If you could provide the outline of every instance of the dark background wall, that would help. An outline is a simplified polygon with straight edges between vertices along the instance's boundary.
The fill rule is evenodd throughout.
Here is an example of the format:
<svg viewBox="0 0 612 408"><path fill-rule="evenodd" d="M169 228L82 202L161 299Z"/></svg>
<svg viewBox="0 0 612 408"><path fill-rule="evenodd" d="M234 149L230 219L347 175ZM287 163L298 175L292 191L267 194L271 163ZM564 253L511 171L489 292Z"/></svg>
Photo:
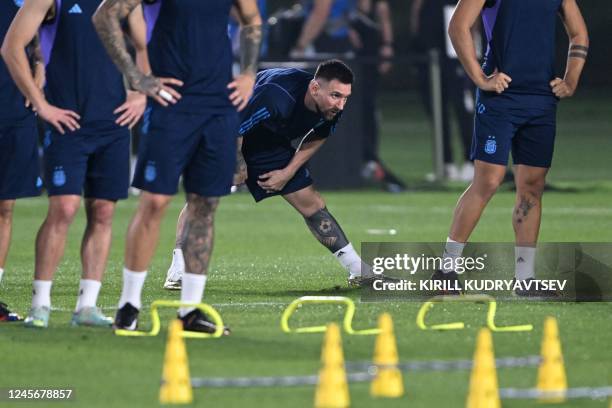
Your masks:
<svg viewBox="0 0 612 408"><path fill-rule="evenodd" d="M582 80L582 86L595 87L612 87L612 80L609 76L612 72L612 52L609 48L612 44L612 1L604 0L577 0L588 26L591 40L589 59ZM409 13L411 0L388 0L393 10L393 17L395 28L395 34L398 53L410 53L411 40L408 28ZM410 70L410 66L397 66L393 74L388 77L385 83L386 87L393 86L393 90L399 87L410 87L414 85L413 75L406 75ZM565 63L565 57L567 53L567 39L561 21L558 26L558 74L562 76ZM268 0L268 9L270 13L282 7L288 7L296 2L289 0ZM537 1L547 1L545 0L533 0Z"/></svg>

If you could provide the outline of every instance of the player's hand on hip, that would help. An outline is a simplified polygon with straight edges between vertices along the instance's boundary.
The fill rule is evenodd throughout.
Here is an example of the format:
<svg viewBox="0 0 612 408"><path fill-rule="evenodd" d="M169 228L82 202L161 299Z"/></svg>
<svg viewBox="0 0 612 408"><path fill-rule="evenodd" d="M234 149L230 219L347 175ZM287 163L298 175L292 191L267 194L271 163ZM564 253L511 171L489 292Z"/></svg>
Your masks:
<svg viewBox="0 0 612 408"><path fill-rule="evenodd" d="M158 77L147 75L142 75L139 79L130 81L131 85L133 89L146 95L152 98L162 106L166 107L170 104L175 104L181 99L181 95L172 87L181 87L184 83L176 78Z"/></svg>
<svg viewBox="0 0 612 408"><path fill-rule="evenodd" d="M503 93L509 86L512 79L506 73L500 72L496 69L493 74L485 78L482 84L479 85L479 88L485 91L495 92L499 94Z"/></svg>
<svg viewBox="0 0 612 408"><path fill-rule="evenodd" d="M57 131L62 134L65 134L65 128L69 129L71 132L81 128L78 122L81 118L78 114L70 110L61 109L47 103L46 103L38 109L38 115L44 120L54 126Z"/></svg>
<svg viewBox="0 0 612 408"><path fill-rule="evenodd" d="M126 101L113 112L116 115L121 115L114 122L120 126L128 126L130 130L133 128L142 116L146 107L146 96L139 92L127 90L127 94Z"/></svg>
<svg viewBox="0 0 612 408"><path fill-rule="evenodd" d="M227 88L231 91L229 98L232 103L237 109L238 112L242 111L246 107L251 96L252 96L255 79L253 75L247 74L239 74L232 82L228 84Z"/></svg>
<svg viewBox="0 0 612 408"><path fill-rule="evenodd" d="M277 192L282 190L289 180L292 177L283 170L274 170L259 176L258 185L268 193L272 193Z"/></svg>
<svg viewBox="0 0 612 408"><path fill-rule="evenodd" d="M575 87L570 85L564 80L560 78L556 78L550 82L550 86L553 92L556 97L561 99L573 96L575 91Z"/></svg>

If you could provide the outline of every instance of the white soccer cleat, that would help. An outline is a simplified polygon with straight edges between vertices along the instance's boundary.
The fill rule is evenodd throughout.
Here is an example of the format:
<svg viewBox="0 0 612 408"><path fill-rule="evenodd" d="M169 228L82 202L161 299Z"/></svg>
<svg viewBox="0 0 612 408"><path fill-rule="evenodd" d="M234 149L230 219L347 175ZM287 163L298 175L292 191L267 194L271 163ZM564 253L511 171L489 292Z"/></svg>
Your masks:
<svg viewBox="0 0 612 408"><path fill-rule="evenodd" d="M182 278L185 268L184 260L181 248L173 250L173 259L171 264L168 270L165 282L163 288L169 290L180 290L182 285Z"/></svg>

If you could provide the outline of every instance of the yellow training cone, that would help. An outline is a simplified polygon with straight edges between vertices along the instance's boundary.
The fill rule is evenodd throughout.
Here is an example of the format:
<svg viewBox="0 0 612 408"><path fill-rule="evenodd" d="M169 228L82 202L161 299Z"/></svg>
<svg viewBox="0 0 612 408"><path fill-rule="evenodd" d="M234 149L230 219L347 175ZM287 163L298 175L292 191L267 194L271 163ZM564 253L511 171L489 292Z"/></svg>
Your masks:
<svg viewBox="0 0 612 408"><path fill-rule="evenodd" d="M184 340L181 335L182 331L182 322L177 319L171 322L168 331L168 336L164 360L162 384L159 395L159 401L163 404L184 404L193 402L192 389L190 379L187 354Z"/></svg>
<svg viewBox="0 0 612 408"><path fill-rule="evenodd" d="M565 401L565 394L567 390L567 382L557 322L554 317L547 317L544 324L544 332L541 347L541 356L542 360L538 369L537 390L544 392L552 392L555 396L539 398L543 402L557 403Z"/></svg>
<svg viewBox="0 0 612 408"><path fill-rule="evenodd" d="M481 328L478 334L476 348L474 355L469 387L469 392L466 404L467 408L501 408L499 393L491 331L486 328Z"/></svg>
<svg viewBox="0 0 612 408"><path fill-rule="evenodd" d="M347 380L346 375L339 326L334 323L330 323L327 328L322 349L321 360L322 366L319 372L318 382L315 394L315 408L344 408L349 407L350 403Z"/></svg>
<svg viewBox="0 0 612 408"><path fill-rule="evenodd" d="M376 397L399 398L404 394L404 388L402 374L397 367L399 361L398 356L396 341L394 334L393 323L390 314L384 313L379 318L379 326L380 332L376 338L373 361L376 366L379 366L376 377L373 380L370 387L370 392L371 396Z"/></svg>

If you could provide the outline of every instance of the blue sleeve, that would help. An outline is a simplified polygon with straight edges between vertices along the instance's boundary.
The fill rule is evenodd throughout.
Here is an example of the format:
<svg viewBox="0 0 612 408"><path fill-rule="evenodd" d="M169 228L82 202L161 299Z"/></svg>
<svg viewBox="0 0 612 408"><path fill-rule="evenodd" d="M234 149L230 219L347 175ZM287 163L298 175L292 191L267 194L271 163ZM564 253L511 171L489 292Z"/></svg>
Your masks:
<svg viewBox="0 0 612 408"><path fill-rule="evenodd" d="M287 94L277 87L270 85L263 85L260 89L256 89L247 106L240 114L241 121L239 131L239 136L242 136L258 126L264 126L268 123L286 117L287 112L291 112L293 102L289 99Z"/></svg>

